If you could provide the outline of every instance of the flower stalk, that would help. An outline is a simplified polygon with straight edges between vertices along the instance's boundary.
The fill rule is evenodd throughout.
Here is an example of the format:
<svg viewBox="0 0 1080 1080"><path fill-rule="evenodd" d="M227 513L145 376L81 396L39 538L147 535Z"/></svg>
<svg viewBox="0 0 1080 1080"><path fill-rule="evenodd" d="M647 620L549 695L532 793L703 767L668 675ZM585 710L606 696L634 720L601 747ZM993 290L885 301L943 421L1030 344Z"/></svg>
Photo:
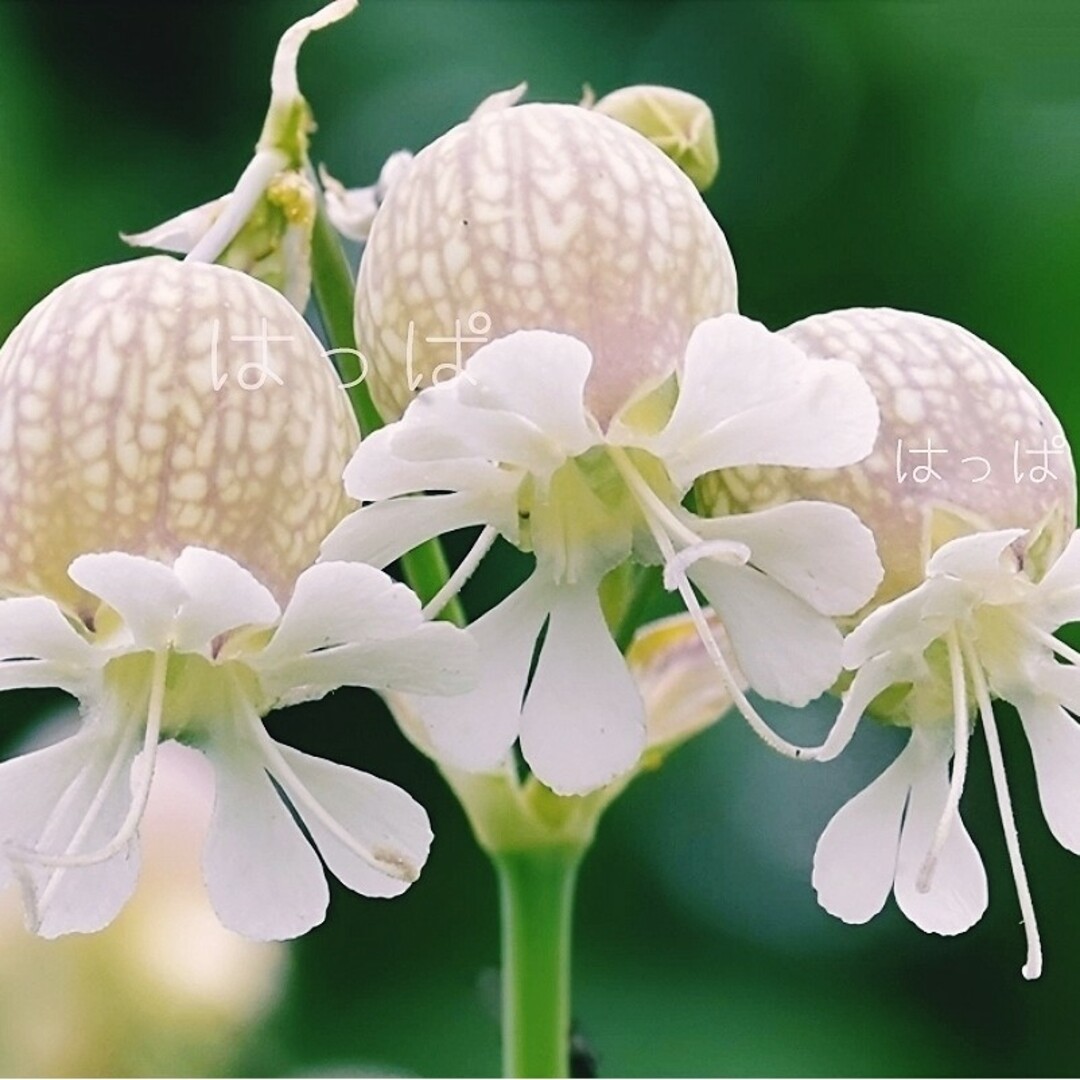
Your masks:
<svg viewBox="0 0 1080 1080"><path fill-rule="evenodd" d="M572 916L577 873L585 848L576 844L502 852L493 857L499 884L502 933L502 989L503 1067L505 1077L568 1077L569 1061Z"/></svg>
<svg viewBox="0 0 1080 1080"><path fill-rule="evenodd" d="M365 373L365 363L358 351L353 324L353 312L355 288L350 267L320 199L312 239L312 277L314 298L342 380L364 437L383 426L383 421L373 402L365 378L347 375L342 356L360 357L362 377ZM440 542L436 539L427 542L402 556L401 563L405 580L425 604L435 597L449 578L450 570ZM455 597L444 606L441 617L459 626L467 624L461 602Z"/></svg>

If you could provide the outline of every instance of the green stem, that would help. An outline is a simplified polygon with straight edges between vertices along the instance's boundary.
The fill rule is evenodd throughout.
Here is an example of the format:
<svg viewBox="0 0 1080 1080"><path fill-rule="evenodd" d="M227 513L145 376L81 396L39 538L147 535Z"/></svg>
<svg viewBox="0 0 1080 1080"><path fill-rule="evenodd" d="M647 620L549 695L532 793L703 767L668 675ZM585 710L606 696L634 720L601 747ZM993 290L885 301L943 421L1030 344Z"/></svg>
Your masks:
<svg viewBox="0 0 1080 1080"><path fill-rule="evenodd" d="M577 871L584 849L575 845L497 853L494 857L501 897L502 948L503 1067L505 1077L564 1078L569 1075L571 953L572 912Z"/></svg>
<svg viewBox="0 0 1080 1080"><path fill-rule="evenodd" d="M332 348L355 357L357 350L353 321L355 286L349 265L320 199L312 239L312 270L313 292ZM433 598L449 577L450 571L441 543L435 538L405 554L401 560L403 576L424 604ZM383 426L383 421L372 399L366 382L346 373L347 364L341 354L334 358L344 384L352 384L347 392L363 437ZM455 597L446 607L440 617L461 626L468 622L459 600Z"/></svg>
<svg viewBox="0 0 1080 1080"><path fill-rule="evenodd" d="M332 347L355 356L357 351L353 317L355 288L350 267L320 199L312 237L312 282L314 295ZM345 355L334 355L333 360L343 381L349 388L347 393L364 437L383 426L383 421L371 398L366 382L348 374Z"/></svg>

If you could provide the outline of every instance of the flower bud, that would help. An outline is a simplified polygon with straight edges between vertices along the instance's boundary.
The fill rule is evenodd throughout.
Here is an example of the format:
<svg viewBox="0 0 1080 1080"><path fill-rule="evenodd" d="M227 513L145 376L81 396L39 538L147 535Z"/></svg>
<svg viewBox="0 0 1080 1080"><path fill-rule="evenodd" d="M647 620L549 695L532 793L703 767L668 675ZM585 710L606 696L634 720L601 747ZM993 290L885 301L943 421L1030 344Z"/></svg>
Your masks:
<svg viewBox="0 0 1080 1080"><path fill-rule="evenodd" d="M821 499L849 506L873 530L886 574L873 602L878 606L920 584L929 555L948 540L979 530L1030 529L1024 555L1037 578L1064 546L1075 525L1076 475L1062 426L1040 393L1000 352L961 327L931 316L885 309L853 309L812 316L780 332L813 357L844 359L856 364L874 391L881 411L881 426L873 453L859 464L834 471L757 468L725 470L707 477L699 485L699 499L710 513L753 510L794 499Z"/></svg>
<svg viewBox="0 0 1080 1080"><path fill-rule="evenodd" d="M284 600L299 572L315 560L321 540L349 509L339 477L358 441L356 425L329 360L305 322L280 294L241 273L222 267L155 256L92 270L59 286L21 321L0 351L0 589L10 593L46 594L76 609L87 599L68 577L68 566L78 554L117 550L171 562L188 544L213 548L238 560Z"/></svg>
<svg viewBox="0 0 1080 1080"><path fill-rule="evenodd" d="M424 149L390 190L374 221L359 273L356 316L357 340L370 363L369 386L384 419L396 419L419 389L452 376L484 341L521 329L547 329L574 335L589 345L595 359L587 390L587 406L603 424L638 391L660 382L674 370L693 328L705 318L736 310L736 274L725 237L687 176L647 139L598 112L576 106L542 103L483 109Z"/></svg>
<svg viewBox="0 0 1080 1080"><path fill-rule="evenodd" d="M707 103L693 94L666 86L637 85L619 89L599 99L593 106L594 110L626 124L646 137L676 163L701 192L712 186L719 170L720 160L713 114Z"/></svg>

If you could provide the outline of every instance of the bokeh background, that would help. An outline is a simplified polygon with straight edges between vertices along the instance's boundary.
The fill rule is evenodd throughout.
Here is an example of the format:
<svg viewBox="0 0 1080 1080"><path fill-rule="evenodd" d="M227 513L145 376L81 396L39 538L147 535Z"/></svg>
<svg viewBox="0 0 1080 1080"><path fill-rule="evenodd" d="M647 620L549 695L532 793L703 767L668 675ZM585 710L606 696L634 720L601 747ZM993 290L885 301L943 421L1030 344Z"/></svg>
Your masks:
<svg viewBox="0 0 1080 1080"><path fill-rule="evenodd" d="M320 122L312 154L348 183L370 183L390 151L420 147L466 115L485 94L529 79L531 98L576 101L586 80L601 93L631 82L664 82L699 93L715 108L724 165L708 200L735 250L743 311L777 328L809 313L862 304L911 308L959 321L1001 348L1040 386L1074 437L1080 434L1080 6L1064 3L625 0L365 0L358 15L308 42L300 78ZM1004 738L1047 956L1045 977L1032 986L1019 977L1024 943L979 735L964 814L990 869L992 907L979 926L957 940L925 937L890 908L866 928L843 927L817 908L809 880L814 841L832 812L896 752L895 732L867 729L841 762L814 769L771 758L735 720L714 727L629 791L610 813L583 873L577 927L575 1020L603 1075L1073 1075L1080 1067L1080 860L1056 847L1038 813L1029 756L1016 724L1006 719ZM329 922L287 950L250 961L264 984L239 1012L185 1011L169 993L123 982L125 936L106 939L97 952L33 953L13 921L0 926L0 1018L0 1072L39 1074L495 1075L498 1065L496 904L493 877L434 770L408 747L373 698L343 691L328 703L272 718L276 735L400 781L431 810L438 838L423 880L398 902L366 901L335 887ZM117 232L144 228L228 189L248 158L266 107L269 64L278 34L317 0L200 3L0 0L0 336L46 291L75 272L127 256ZM56 705L47 694L4 695L1 739L8 750ZM194 922L162 918L143 953L221 951ZM808 737L828 720L817 715L791 718ZM498 568L477 583L479 592L497 587Z"/></svg>

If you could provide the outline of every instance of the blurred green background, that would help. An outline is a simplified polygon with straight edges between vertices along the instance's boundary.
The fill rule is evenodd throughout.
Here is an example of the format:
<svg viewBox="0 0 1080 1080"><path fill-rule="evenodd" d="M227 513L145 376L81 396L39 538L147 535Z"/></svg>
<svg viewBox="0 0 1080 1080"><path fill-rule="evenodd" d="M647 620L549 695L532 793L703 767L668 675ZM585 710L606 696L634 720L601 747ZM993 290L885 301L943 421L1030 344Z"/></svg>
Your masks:
<svg viewBox="0 0 1080 1080"><path fill-rule="evenodd" d="M1001 348L1040 386L1074 437L1080 437L1080 4L1037 2L643 2L584 0L365 0L358 15L308 42L300 78L320 123L312 154L348 183L370 183L390 151L421 146L467 115L484 95L528 78L531 98L576 101L586 80L600 93L631 82L663 82L700 93L715 109L724 164L708 200L736 253L743 311L777 328L812 312L863 304L912 308L958 321ZM813 844L829 816L897 750L893 733L867 729L840 763L813 769L770 757L737 721L718 725L633 788L611 812L584 870L577 926L575 1019L605 1075L1073 1075L1080 1069L1080 861L1056 847L1039 815L1027 749L1015 723L1003 725L1022 838L1047 952L1046 975L1032 986L1019 977L1024 942L979 735L964 816L989 866L992 908L977 928L958 939L927 938L890 908L866 928L843 927L817 908L809 880ZM117 232L142 229L228 189L248 159L266 107L269 64L278 34L317 1L167 3L0 0L0 337L46 292L74 272L126 257ZM497 1069L496 908L493 877L433 769L407 746L372 698L342 691L328 706L299 709L271 720L276 735L399 781L430 809L438 838L421 883L395 903L362 900L336 887L329 922L293 946L288 982L277 1005L214 1061L145 1056L117 1000L114 1068L180 1074L196 1069L279 1075L358 1075L365 1069L424 1075L493 1075ZM6 696L4 738L10 743L49 702L38 695ZM12 1043L0 1061L10 1073L33 1068ZM9 950L0 946L0 985L7 996L23 992L4 972Z"/></svg>

